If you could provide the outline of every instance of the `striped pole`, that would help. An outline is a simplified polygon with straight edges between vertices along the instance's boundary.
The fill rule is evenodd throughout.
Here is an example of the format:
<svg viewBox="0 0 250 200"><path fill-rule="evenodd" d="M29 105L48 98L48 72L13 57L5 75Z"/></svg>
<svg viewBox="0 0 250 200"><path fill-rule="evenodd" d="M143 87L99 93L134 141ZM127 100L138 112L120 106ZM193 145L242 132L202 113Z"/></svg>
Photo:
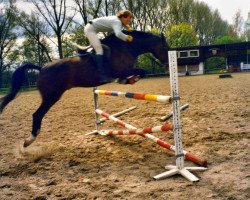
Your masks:
<svg viewBox="0 0 250 200"><path fill-rule="evenodd" d="M122 111L118 112L114 114L112 114L112 116L117 117L118 117L126 113L135 109L136 107L137 106L132 106L134 107L131 107ZM101 123L102 123L108 119L104 117L105 118L102 118L98 121Z"/></svg>
<svg viewBox="0 0 250 200"><path fill-rule="evenodd" d="M96 115L96 127L97 129L88 133L84 134L87 135L89 135L101 133L98 128L99 128L99 125L107 120L108 119L104 117L99 120L99 116L96 112L97 117ZM132 106L134 107L131 107L122 111L116 113L111 115L112 116L117 117L122 115L130 111L135 109L136 107L137 106ZM97 106L94 107L97 109Z"/></svg>
<svg viewBox="0 0 250 200"><path fill-rule="evenodd" d="M165 103L171 103L171 96L156 95L150 94L139 93L125 92L112 91L102 90L95 90L95 93L101 95L117 96L122 97L131 98L140 100L155 101Z"/></svg>
<svg viewBox="0 0 250 200"><path fill-rule="evenodd" d="M150 139L156 143L164 148L166 148L173 151L176 151L176 147L175 146L165 142L154 136L150 134L146 133L144 134L138 134L140 135L149 139ZM97 113L107 118L108 119L113 121L120 125L129 129L136 130L137 128L120 120L115 117L110 115L105 112L100 110L101 109L97 109L96 112ZM185 158L201 166L207 166L207 161L192 154L187 152L188 151L183 150L183 155L184 153Z"/></svg>
<svg viewBox="0 0 250 200"><path fill-rule="evenodd" d="M173 115L173 111L171 111L168 115L161 117L161 120L165 122L166 121L172 117ZM184 104L184 105L180 107L180 111L187 109L189 106L189 104Z"/></svg>
<svg viewBox="0 0 250 200"><path fill-rule="evenodd" d="M128 129L132 129L133 130L137 129L137 128L131 125L126 123L121 120L120 120L117 118L111 115L110 115L107 113L99 109L96 109L96 113L106 118L115 122L115 123L120 125Z"/></svg>
<svg viewBox="0 0 250 200"><path fill-rule="evenodd" d="M198 165L206 167L207 165L207 161L197 156L187 152L188 151L183 150L183 153L186 159L187 159ZM150 134L144 134L145 136L146 137L152 140L156 143L164 148L166 148L175 152L176 152L176 147L174 145L167 143L164 141Z"/></svg>
<svg viewBox="0 0 250 200"><path fill-rule="evenodd" d="M150 127L141 129L131 130L101 130L100 133L102 135L127 135L132 134L130 135L136 134L140 134L151 133L167 131L172 130L172 125L170 124L165 124L161 126Z"/></svg>

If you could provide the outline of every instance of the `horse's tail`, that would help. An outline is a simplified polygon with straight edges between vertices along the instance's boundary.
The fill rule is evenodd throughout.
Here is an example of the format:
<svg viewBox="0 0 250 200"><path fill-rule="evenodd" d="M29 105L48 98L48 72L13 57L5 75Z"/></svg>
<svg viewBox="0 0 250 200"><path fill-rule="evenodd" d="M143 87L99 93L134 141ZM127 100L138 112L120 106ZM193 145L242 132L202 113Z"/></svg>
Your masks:
<svg viewBox="0 0 250 200"><path fill-rule="evenodd" d="M12 76L11 87L11 88L8 94L0 99L0 114L3 110L8 104L10 102L14 99L21 88L22 85L25 79L25 71L28 69L35 69L40 71L42 67L36 65L30 64L25 64L15 70Z"/></svg>

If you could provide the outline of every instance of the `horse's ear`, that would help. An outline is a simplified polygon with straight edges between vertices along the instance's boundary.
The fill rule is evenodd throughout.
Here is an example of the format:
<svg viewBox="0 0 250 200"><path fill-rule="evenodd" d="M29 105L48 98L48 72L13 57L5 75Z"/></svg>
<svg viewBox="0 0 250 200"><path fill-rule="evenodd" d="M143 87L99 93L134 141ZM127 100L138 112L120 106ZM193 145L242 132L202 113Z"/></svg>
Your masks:
<svg viewBox="0 0 250 200"><path fill-rule="evenodd" d="M165 40L165 36L162 32L161 34L161 38Z"/></svg>
<svg viewBox="0 0 250 200"><path fill-rule="evenodd" d="M166 38L164 34L162 32L161 34L161 39L163 44L167 43L166 42Z"/></svg>

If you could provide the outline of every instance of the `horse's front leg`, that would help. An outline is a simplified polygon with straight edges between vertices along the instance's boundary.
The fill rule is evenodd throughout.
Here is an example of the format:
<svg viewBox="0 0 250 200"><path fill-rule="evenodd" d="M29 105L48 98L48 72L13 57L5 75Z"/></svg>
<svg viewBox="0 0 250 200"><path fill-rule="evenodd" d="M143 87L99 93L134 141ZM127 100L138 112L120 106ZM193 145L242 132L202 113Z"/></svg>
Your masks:
<svg viewBox="0 0 250 200"><path fill-rule="evenodd" d="M128 70L124 72L120 72L118 76L119 78L118 77L118 82L122 84L133 84L139 80L141 78L145 77L146 73L146 71L142 69L130 69L132 70Z"/></svg>

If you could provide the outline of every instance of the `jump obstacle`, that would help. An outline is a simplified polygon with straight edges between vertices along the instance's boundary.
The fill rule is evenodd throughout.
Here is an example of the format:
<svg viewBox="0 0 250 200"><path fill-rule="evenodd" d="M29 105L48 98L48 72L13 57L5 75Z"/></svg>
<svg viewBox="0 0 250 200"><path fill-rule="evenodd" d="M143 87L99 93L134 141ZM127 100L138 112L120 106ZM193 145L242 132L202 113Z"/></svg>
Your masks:
<svg viewBox="0 0 250 200"><path fill-rule="evenodd" d="M148 94L127 92L123 92L102 90L98 90L95 87L93 91L94 95L94 102L96 121L96 129L92 132L85 134L87 135L94 134L99 134L104 136L109 135L139 135L143 137L147 138L164 148L166 148L175 152L176 160L176 165L171 165L164 167L170 171L167 171L153 177L157 180L177 174L180 174L186 178L190 181L198 181L199 179L189 171L202 171L206 170L207 163L206 160L185 151L182 146L182 135L180 115L180 110L184 110L189 107L188 103L180 107L179 104L180 97L178 91L178 75L177 64L176 51L168 51L169 60L170 78L171 91L172 95L168 96ZM143 128L137 128L130 124L118 119L117 117L136 108L132 107L123 111L111 115L105 112L98 108L98 95L106 95L120 97L131 98L139 100L154 101L165 103L172 103L172 107L173 111L166 116L162 117L161 120L165 121L172 117L173 117L173 124L167 123L159 126ZM170 144L158 138L151 134L157 132L168 131L173 129L175 145ZM117 124L121 126L126 128L128 130L100 130L100 125L107 119L113 121ZM203 167L184 167L184 157L189 160ZM99 116L103 116L104 118L99 119Z"/></svg>

